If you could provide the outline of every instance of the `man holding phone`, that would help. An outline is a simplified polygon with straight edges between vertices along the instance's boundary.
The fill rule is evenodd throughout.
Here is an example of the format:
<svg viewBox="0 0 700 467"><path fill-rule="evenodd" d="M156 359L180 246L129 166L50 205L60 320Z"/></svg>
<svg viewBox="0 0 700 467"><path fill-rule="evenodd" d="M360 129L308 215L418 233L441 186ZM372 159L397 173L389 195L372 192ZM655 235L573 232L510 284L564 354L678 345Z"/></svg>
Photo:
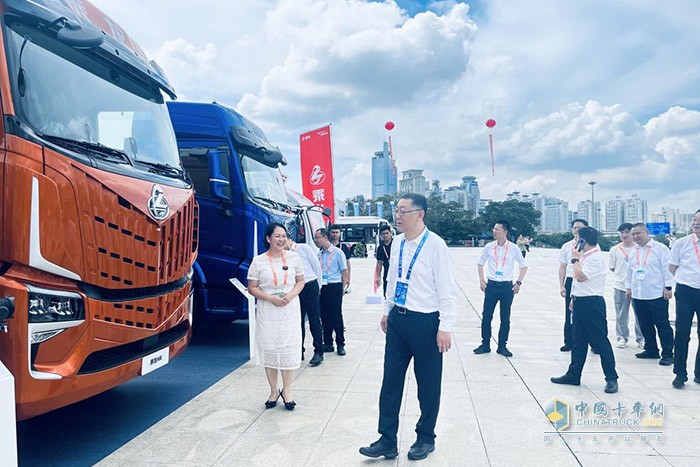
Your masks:
<svg viewBox="0 0 700 467"><path fill-rule="evenodd" d="M580 241L578 233L581 228L588 226L588 222L583 219L576 219L572 221L572 232L574 237L571 241L564 244L560 250L559 263L559 271L560 295L565 298L564 344L559 350L563 352L571 351L573 347L571 310L569 309L569 305L571 298L571 291L574 274L573 267L571 263L572 255L572 251L577 247L579 252L584 245L579 245Z"/></svg>

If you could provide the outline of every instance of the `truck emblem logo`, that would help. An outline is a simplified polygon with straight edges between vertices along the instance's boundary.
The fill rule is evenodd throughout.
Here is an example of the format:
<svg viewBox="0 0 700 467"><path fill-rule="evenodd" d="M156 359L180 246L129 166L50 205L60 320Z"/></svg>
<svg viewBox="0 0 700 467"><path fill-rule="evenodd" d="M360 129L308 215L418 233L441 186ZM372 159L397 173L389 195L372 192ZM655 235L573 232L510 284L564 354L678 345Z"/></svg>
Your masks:
<svg viewBox="0 0 700 467"><path fill-rule="evenodd" d="M321 169L319 165L315 165L312 169L309 181L312 185L316 186L321 184L324 182L326 175Z"/></svg>
<svg viewBox="0 0 700 467"><path fill-rule="evenodd" d="M158 185L154 185L152 189L151 196L148 201L148 209L152 217L157 220L163 220L168 217L169 211L169 205L164 195L164 191Z"/></svg>

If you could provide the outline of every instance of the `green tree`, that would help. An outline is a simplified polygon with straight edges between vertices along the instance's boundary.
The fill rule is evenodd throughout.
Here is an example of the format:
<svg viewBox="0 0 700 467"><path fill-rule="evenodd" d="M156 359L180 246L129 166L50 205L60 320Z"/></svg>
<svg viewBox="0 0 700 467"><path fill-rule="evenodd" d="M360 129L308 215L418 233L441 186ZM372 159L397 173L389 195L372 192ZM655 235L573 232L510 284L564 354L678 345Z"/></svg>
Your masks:
<svg viewBox="0 0 700 467"><path fill-rule="evenodd" d="M497 220L504 220L510 223L511 229L511 238L516 238L520 233L524 236L535 236L535 228L539 223L541 213L533 207L531 203L516 201L518 200L509 200L502 202L492 202L487 205L483 213L480 217L480 222L483 229L489 233Z"/></svg>
<svg viewBox="0 0 700 467"><path fill-rule="evenodd" d="M434 232L444 239L446 243L452 245L463 244L469 237L479 235L481 231L478 224L474 219L474 213L470 211L465 210L463 206L456 202L445 203L438 196L430 197L428 211L425 221L428 229Z"/></svg>

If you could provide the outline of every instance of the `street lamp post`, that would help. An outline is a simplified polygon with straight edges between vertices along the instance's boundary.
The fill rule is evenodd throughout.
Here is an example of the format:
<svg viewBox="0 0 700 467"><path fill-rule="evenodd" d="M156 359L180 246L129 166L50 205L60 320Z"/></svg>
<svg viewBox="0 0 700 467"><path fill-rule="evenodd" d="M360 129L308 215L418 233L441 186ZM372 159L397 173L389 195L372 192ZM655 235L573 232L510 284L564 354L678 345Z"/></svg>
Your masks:
<svg viewBox="0 0 700 467"><path fill-rule="evenodd" d="M591 187L591 205L592 221L591 223L593 228L599 229L598 228L597 223L597 216L598 218L596 211L594 193L594 186L598 183L594 181L591 181L587 183L592 186Z"/></svg>

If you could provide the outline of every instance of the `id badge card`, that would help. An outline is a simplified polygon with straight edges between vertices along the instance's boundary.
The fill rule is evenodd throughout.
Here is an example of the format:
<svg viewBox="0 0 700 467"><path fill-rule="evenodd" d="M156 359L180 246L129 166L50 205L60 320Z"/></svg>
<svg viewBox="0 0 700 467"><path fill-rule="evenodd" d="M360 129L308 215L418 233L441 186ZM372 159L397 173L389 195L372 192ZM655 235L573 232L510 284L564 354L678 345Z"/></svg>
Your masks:
<svg viewBox="0 0 700 467"><path fill-rule="evenodd" d="M328 274L324 273L323 275L322 273L322 285L327 285L328 283L328 278L329 278Z"/></svg>
<svg viewBox="0 0 700 467"><path fill-rule="evenodd" d="M495 271L495 276L500 279L502 279L504 274L504 272L502 271Z"/></svg>
<svg viewBox="0 0 700 467"><path fill-rule="evenodd" d="M282 288L276 288L275 290L274 288L273 294L274 296L281 297L283 296L285 292L284 291Z"/></svg>
<svg viewBox="0 0 700 467"><path fill-rule="evenodd" d="M408 283L404 282L397 282L395 291L394 302L397 305L401 306L405 306L408 289Z"/></svg>
<svg viewBox="0 0 700 467"><path fill-rule="evenodd" d="M641 269L641 268L636 270L636 277L638 281L643 281L645 277L645 269Z"/></svg>

